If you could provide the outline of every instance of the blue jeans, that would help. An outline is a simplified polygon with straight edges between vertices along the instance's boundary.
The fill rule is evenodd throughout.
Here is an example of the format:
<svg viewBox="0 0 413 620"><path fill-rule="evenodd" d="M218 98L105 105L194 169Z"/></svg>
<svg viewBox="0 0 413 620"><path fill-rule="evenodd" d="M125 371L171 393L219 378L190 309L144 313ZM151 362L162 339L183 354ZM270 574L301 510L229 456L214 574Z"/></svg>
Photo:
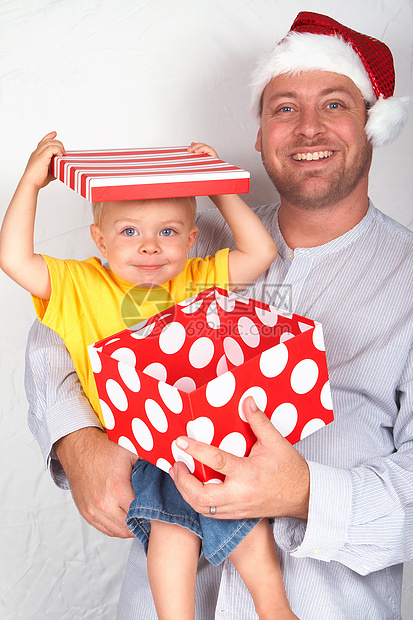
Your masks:
<svg viewBox="0 0 413 620"><path fill-rule="evenodd" d="M193 531L201 540L201 551L210 564L217 565L224 561L259 521L259 519L231 520L209 518L195 512L189 504L185 502L169 475L157 467L144 460L138 460L132 472L132 481L135 497L130 506L126 521L127 526L143 545L146 552L150 533L150 520L157 520L179 525Z"/></svg>

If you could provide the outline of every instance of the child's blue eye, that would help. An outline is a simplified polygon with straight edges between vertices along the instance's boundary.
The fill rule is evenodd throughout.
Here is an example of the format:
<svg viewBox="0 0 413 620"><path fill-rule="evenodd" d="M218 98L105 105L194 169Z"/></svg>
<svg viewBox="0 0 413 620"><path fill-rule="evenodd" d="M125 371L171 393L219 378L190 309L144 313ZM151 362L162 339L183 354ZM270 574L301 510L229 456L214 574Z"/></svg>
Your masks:
<svg viewBox="0 0 413 620"><path fill-rule="evenodd" d="M138 233L137 232L135 229L130 227L131 228L127 228L123 231L126 236L133 236Z"/></svg>
<svg viewBox="0 0 413 620"><path fill-rule="evenodd" d="M172 236L174 233L173 229L169 228L164 228L160 233L161 236Z"/></svg>

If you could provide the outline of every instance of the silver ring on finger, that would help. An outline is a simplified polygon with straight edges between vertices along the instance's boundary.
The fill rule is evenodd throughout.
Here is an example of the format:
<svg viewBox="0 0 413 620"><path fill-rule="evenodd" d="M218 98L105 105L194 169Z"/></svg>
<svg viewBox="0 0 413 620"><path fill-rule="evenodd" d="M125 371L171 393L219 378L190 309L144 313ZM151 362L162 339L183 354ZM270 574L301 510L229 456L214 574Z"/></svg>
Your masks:
<svg viewBox="0 0 413 620"><path fill-rule="evenodd" d="M216 506L210 506L209 512L212 516L216 514Z"/></svg>

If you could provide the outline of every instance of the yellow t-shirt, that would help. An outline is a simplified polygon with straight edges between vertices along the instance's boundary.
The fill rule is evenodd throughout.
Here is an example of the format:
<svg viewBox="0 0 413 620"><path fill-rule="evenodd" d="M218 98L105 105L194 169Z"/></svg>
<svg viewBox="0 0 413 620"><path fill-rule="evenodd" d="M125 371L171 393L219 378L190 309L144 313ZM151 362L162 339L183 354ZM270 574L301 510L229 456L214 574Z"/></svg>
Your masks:
<svg viewBox="0 0 413 620"><path fill-rule="evenodd" d="M184 269L176 278L156 289L142 289L117 278L110 269L103 266L98 258L93 257L83 261L57 259L52 257L44 256L48 266L51 279L51 299L47 301L32 296L38 318L47 326L54 330L65 342L84 390L93 408L103 423L97 390L86 347L93 343L132 326L139 322L212 286L228 288L228 257L229 249L220 250L214 257L187 259Z"/></svg>

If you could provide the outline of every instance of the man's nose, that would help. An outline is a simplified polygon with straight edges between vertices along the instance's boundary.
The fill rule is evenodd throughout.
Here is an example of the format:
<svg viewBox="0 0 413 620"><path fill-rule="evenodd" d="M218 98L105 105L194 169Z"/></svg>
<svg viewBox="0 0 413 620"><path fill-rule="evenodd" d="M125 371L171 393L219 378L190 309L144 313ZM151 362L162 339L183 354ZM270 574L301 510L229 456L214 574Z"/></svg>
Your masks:
<svg viewBox="0 0 413 620"><path fill-rule="evenodd" d="M320 111L312 107L308 107L301 110L297 122L296 129L296 133L304 136L309 139L312 139L325 132L325 125Z"/></svg>

